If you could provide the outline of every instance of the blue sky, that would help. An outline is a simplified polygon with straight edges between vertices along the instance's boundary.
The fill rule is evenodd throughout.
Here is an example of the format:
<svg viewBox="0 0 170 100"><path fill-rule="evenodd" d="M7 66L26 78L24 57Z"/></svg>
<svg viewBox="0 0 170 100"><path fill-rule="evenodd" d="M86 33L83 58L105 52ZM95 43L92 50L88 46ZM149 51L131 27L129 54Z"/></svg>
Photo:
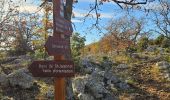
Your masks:
<svg viewBox="0 0 170 100"><path fill-rule="evenodd" d="M83 22L84 16L90 9L90 4L94 4L94 1L96 0L78 0L78 3L74 4L73 12L75 16L75 18L72 18L72 23L73 21L74 32L77 32L81 34L81 36L85 36L86 38L86 44L87 44L98 41L103 35L106 31L104 29L107 25L108 22L113 18L117 18L124 15L127 12L123 10L114 3L110 2L111 3L105 3L102 5L98 7L100 7L100 11L99 12L101 15L99 22L100 27L102 27L102 32L104 33L98 33L101 31L99 31L95 28L92 29L94 30L89 30L90 27L91 29L92 24L94 24L96 20L95 18L86 18L85 22ZM24 3L21 5L20 10L24 12L25 10L31 12L36 12L38 8L39 10L40 8L36 5L40 5L41 4L40 1L42 0L27 0L26 4ZM130 14L137 17L146 16L145 13L137 11L132 11L134 12L130 12ZM21 0L15 0L13 0L18 2L19 1L21 2ZM92 15L95 15L94 11L93 13L92 11ZM43 11L41 11L40 14L43 14ZM156 4L154 4L149 5L152 6ZM24 1L26 0L22 0Z"/></svg>
<svg viewBox="0 0 170 100"><path fill-rule="evenodd" d="M96 19L88 18L83 22L84 16L90 9L90 4L94 4L94 0L78 0L78 3L74 4L73 13L75 14L75 18L71 18L74 25L73 24L74 32L77 32L81 34L81 36L85 36L86 38L86 44L88 44L92 42L98 41L103 34L104 33L99 33L99 31L94 28L93 30L88 29L91 28L92 24L94 24ZM107 22L112 18L116 16L121 15L121 14L115 12L118 12L122 10L116 6L116 8L114 3L105 3L104 5L100 6L100 10L99 13L101 13L101 20L99 20L100 26L102 27L106 27ZM41 9L37 6L41 4L40 0L26 0L26 4L24 3L20 6L20 10L24 12L25 11L32 12L36 12L38 8L39 9ZM21 3L21 0L13 0L17 2L20 1ZM39 13L43 15L43 11L39 12ZM93 11L92 14L93 15L95 15ZM105 32L104 30L101 31Z"/></svg>
<svg viewBox="0 0 170 100"><path fill-rule="evenodd" d="M74 8L73 13L75 13L75 18L72 19L76 27L76 30L75 31L80 33L82 36L86 36L86 44L90 44L89 43L98 41L103 35L106 32L104 31L106 30L102 29L102 33L95 28L92 30L88 29L91 28L92 24L94 24L96 20L95 18L86 18L85 22L83 22L84 17L83 15L87 14L90 9L90 4L94 4L94 0L89 1L87 0L78 0L80 1L76 4L74 4ZM99 20L100 26L102 28L106 27L109 20L111 20L111 18L115 18L114 17L122 15L122 13L120 14L119 12L124 12L114 4L112 3L107 3L105 4L100 6L100 10L99 12L101 15L101 20ZM92 15L95 15L94 11L93 13L92 11Z"/></svg>

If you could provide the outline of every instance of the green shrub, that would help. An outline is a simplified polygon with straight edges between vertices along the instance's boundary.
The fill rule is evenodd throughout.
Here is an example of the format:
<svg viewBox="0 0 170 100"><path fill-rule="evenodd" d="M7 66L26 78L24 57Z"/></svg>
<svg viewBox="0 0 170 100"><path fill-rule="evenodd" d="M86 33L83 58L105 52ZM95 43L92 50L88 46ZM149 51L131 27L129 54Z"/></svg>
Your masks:
<svg viewBox="0 0 170 100"><path fill-rule="evenodd" d="M78 71L82 68L79 67L81 66L80 63L81 53L81 49L84 48L86 39L84 39L86 38L79 35L81 34L77 33L74 33L71 38L71 50L73 61L74 59L75 66L77 66L75 70Z"/></svg>
<svg viewBox="0 0 170 100"><path fill-rule="evenodd" d="M103 61L108 61L110 59L106 56L103 56Z"/></svg>
<svg viewBox="0 0 170 100"><path fill-rule="evenodd" d="M165 61L170 62L170 56L168 55L164 57L165 59Z"/></svg>
<svg viewBox="0 0 170 100"><path fill-rule="evenodd" d="M165 48L165 52L168 53L170 53L170 48Z"/></svg>
<svg viewBox="0 0 170 100"><path fill-rule="evenodd" d="M137 51L137 48L134 46L129 46L126 50L126 52L131 53L133 53Z"/></svg>
<svg viewBox="0 0 170 100"><path fill-rule="evenodd" d="M140 38L137 44L138 46L138 50L136 51L140 51L140 52L147 48L148 46L148 40L149 42L148 37L143 37L141 38Z"/></svg>
<svg viewBox="0 0 170 100"><path fill-rule="evenodd" d="M148 45L155 45L155 40L151 39L150 39L148 43L150 44Z"/></svg>
<svg viewBox="0 0 170 100"><path fill-rule="evenodd" d="M160 50L156 49L154 52L154 54L158 55L160 52Z"/></svg>
<svg viewBox="0 0 170 100"><path fill-rule="evenodd" d="M155 39L154 44L157 45L161 46L162 42L164 39L164 35L160 35Z"/></svg>
<svg viewBox="0 0 170 100"><path fill-rule="evenodd" d="M29 52L26 54L32 57L32 58L36 60L40 59L44 59L45 55L47 55L44 51L44 49L38 49L33 52Z"/></svg>
<svg viewBox="0 0 170 100"><path fill-rule="evenodd" d="M164 40L162 42L161 46L164 48L169 48L170 46L170 39L164 38Z"/></svg>

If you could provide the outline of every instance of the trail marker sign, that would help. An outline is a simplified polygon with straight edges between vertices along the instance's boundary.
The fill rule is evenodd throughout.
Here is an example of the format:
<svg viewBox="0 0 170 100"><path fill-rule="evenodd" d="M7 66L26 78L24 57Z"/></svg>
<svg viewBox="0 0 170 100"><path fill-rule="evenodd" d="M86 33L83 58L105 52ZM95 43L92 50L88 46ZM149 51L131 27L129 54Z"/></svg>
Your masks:
<svg viewBox="0 0 170 100"><path fill-rule="evenodd" d="M66 20L64 17L64 12L65 0L54 0L53 5L53 11L54 15L53 13L54 25L54 33L61 33L67 35L71 36L70 35L72 34L73 30L71 23L71 21Z"/></svg>
<svg viewBox="0 0 170 100"><path fill-rule="evenodd" d="M74 76L75 71L74 70L74 65L72 61L35 61L28 67L30 68L28 68L30 72L31 72L34 77L70 77Z"/></svg>
<svg viewBox="0 0 170 100"><path fill-rule="evenodd" d="M70 44L69 40L64 39L52 36L49 36L45 44L46 52L47 50L48 55L52 56L59 55L67 55L65 54L70 55L71 53Z"/></svg>

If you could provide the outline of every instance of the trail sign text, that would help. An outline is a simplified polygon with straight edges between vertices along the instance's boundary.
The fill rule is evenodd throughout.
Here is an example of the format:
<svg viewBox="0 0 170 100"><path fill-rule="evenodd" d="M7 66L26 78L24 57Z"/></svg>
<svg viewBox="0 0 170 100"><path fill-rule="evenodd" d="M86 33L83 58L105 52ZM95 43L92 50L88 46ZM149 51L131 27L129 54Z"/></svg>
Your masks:
<svg viewBox="0 0 170 100"><path fill-rule="evenodd" d="M72 61L35 61L28 67L30 68L28 68L34 77L69 77L74 76L74 66Z"/></svg>
<svg viewBox="0 0 170 100"><path fill-rule="evenodd" d="M69 54L70 55L71 54L70 45L68 44L70 44L69 40L61 39L63 38L58 38L53 36L49 36L47 42L45 43L45 47L48 53L48 55L53 56L60 54L58 55L64 55Z"/></svg>
<svg viewBox="0 0 170 100"><path fill-rule="evenodd" d="M54 8L53 14L54 12L53 16L54 20L54 33L59 33L57 32L67 35L71 35L71 34L73 31L72 27L71 22L67 20L64 18L64 14L65 0L55 0L53 3L53 8L54 6L53 10Z"/></svg>

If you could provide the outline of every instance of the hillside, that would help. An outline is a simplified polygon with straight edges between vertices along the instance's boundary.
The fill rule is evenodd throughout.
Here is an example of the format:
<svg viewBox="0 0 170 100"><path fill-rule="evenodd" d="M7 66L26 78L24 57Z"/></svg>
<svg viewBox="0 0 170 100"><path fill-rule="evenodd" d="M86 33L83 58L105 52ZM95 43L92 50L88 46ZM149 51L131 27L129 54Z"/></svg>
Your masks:
<svg viewBox="0 0 170 100"><path fill-rule="evenodd" d="M70 86L67 90L69 92L68 97L67 95L68 100L168 100L170 97L170 63L169 61L170 53L166 53L165 51L157 53L153 52L146 51L138 53L133 53L130 55L126 55L122 53L116 54L109 57L104 57L100 55L82 57L80 61L81 62L79 66L75 66L80 68L80 72L77 72L76 76L72 78L72 82L69 82ZM0 87L1 88L0 93L0 99L3 100L43 100L41 99L53 100L54 96L53 87L54 89L53 82L53 78L39 78L33 77L27 69L28 65L30 64L33 59L28 55L23 56L13 57L9 57L5 60L1 60Z"/></svg>

